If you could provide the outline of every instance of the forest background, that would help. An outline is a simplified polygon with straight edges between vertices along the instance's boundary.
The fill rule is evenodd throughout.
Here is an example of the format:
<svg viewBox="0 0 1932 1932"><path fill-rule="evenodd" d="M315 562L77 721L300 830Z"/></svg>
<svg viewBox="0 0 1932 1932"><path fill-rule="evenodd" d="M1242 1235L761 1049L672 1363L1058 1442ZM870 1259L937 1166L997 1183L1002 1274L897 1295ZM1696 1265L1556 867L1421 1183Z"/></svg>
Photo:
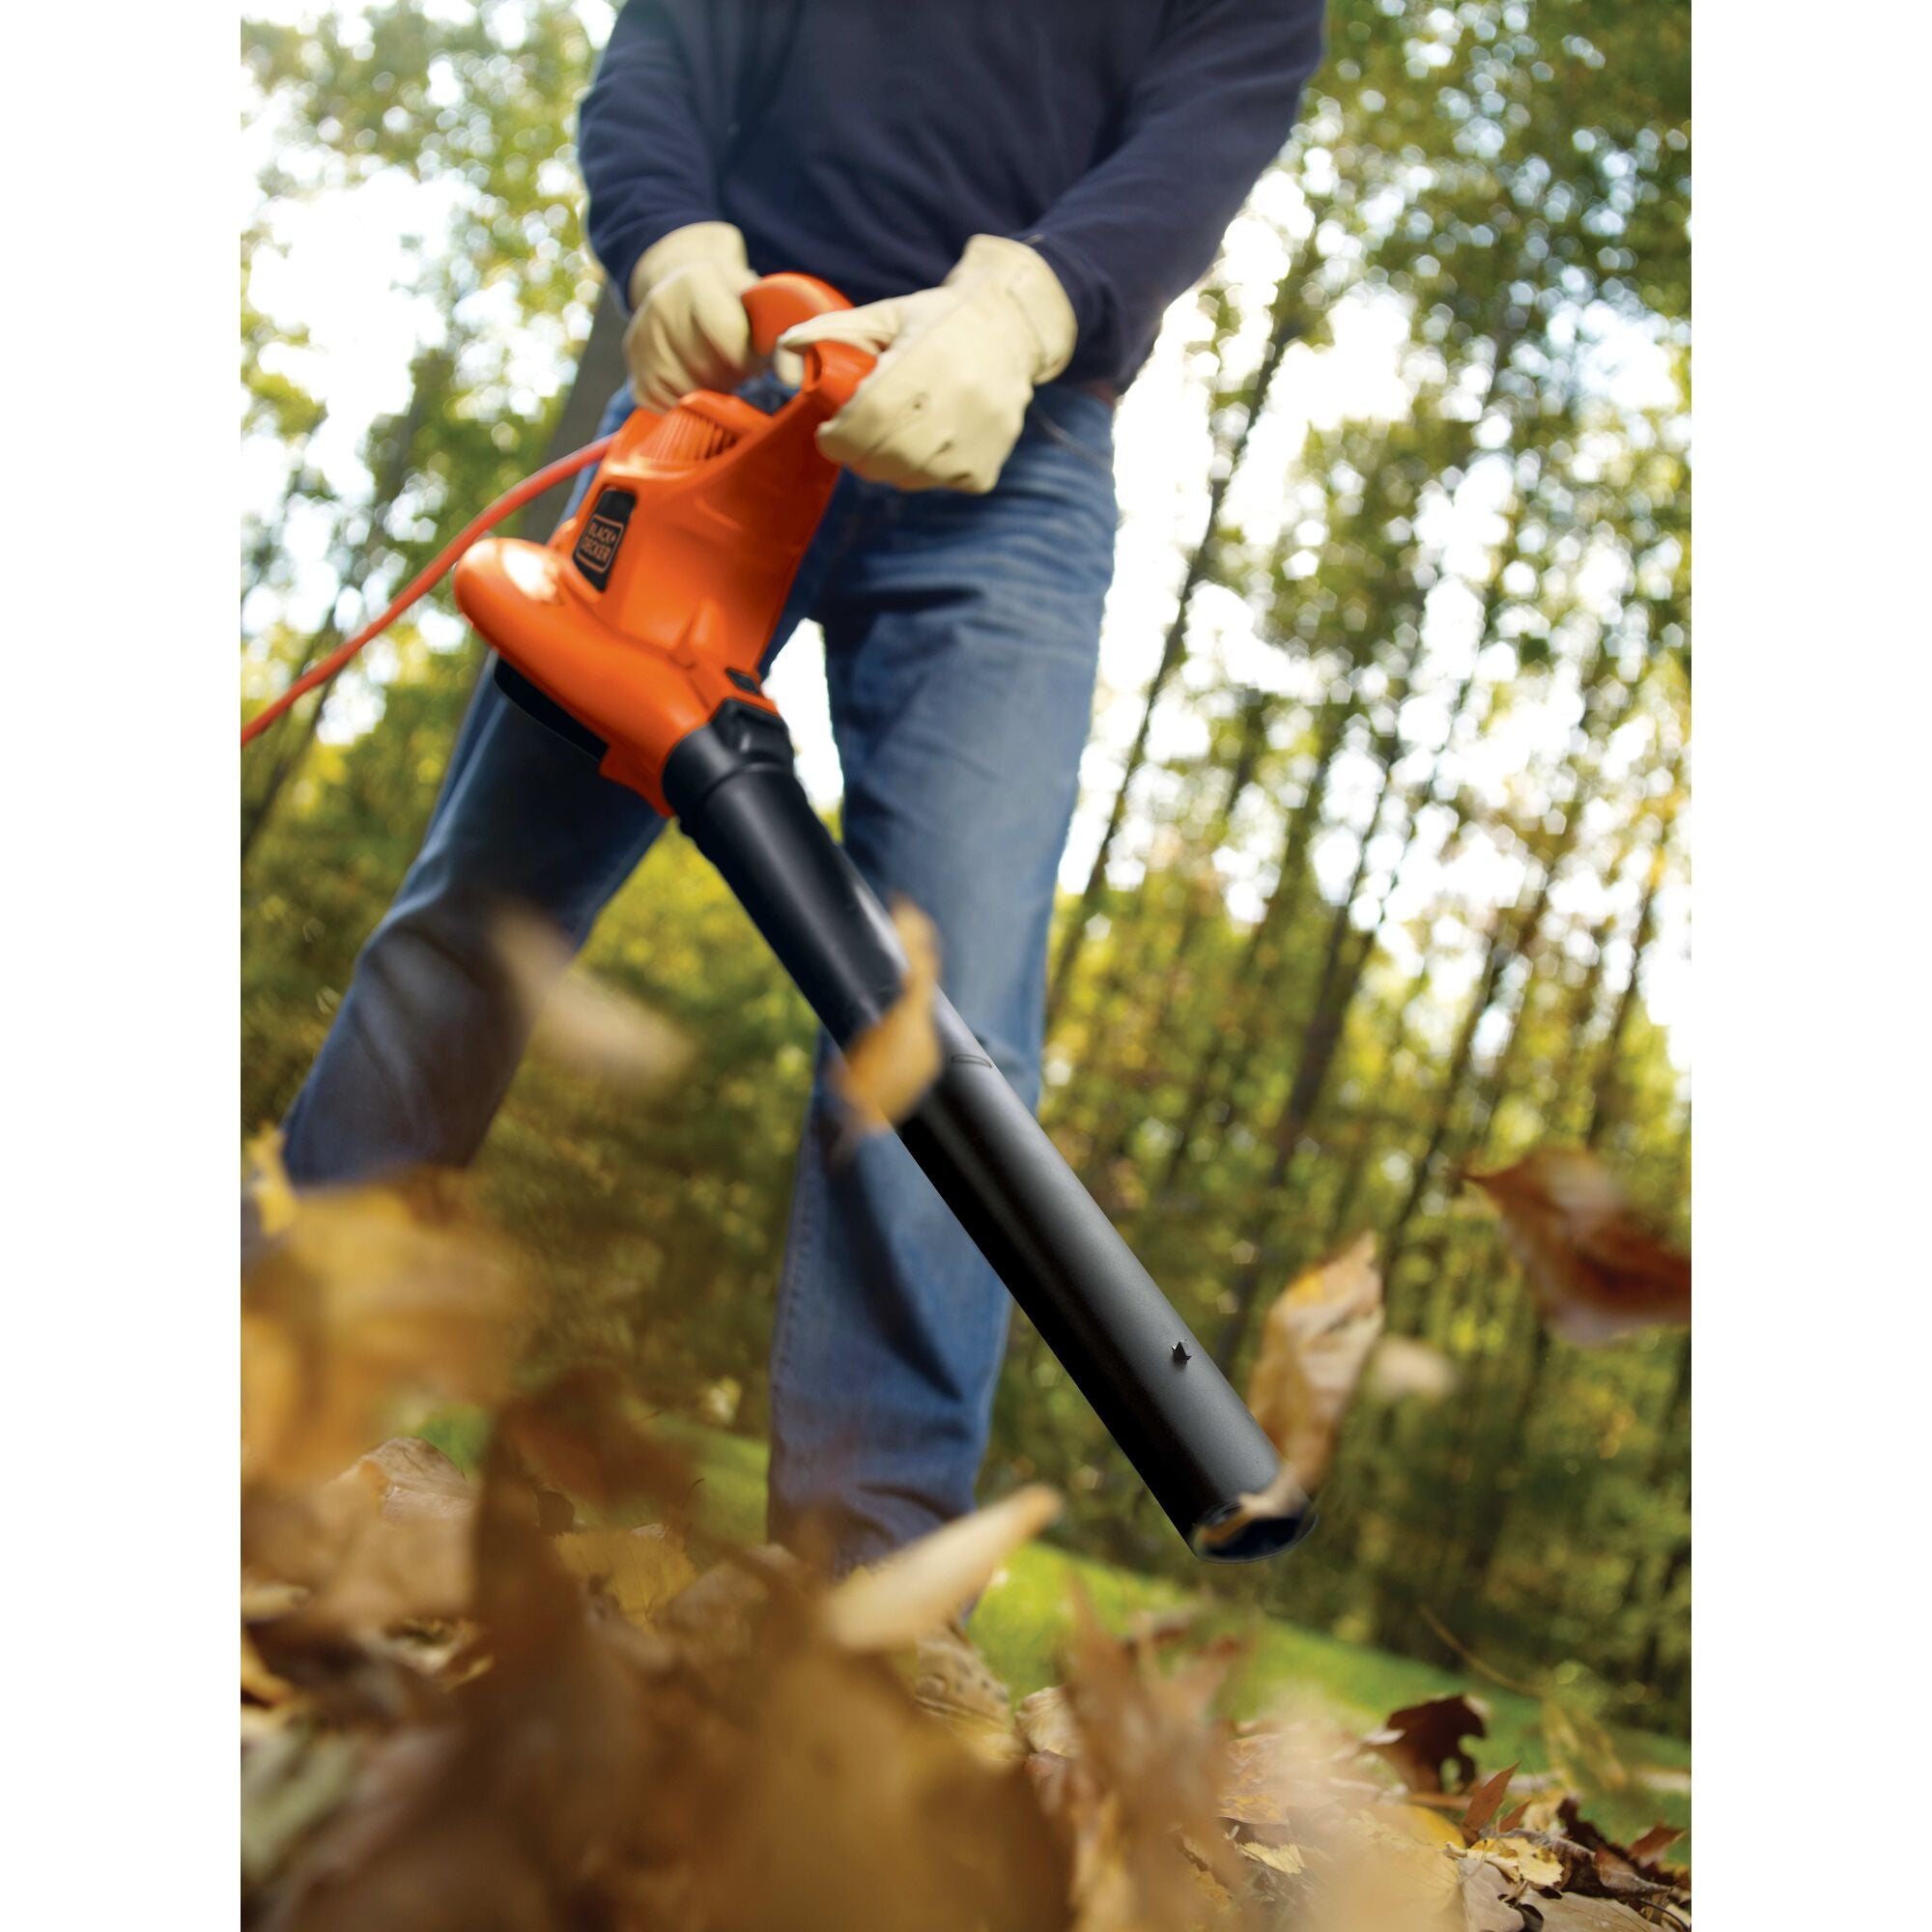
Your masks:
<svg viewBox="0 0 1932 1932"><path fill-rule="evenodd" d="M1447 1662L1445 1630L1502 1673L1554 1682L1606 1717L1680 1731L1689 1719L1689 1340L1661 1330L1585 1351L1547 1338L1490 1217L1457 1176L1555 1141L1594 1147L1670 1238L1688 1238L1689 9L1562 0L1438 7L1342 0L1295 137L1250 200L1210 280L1172 310L1153 363L1121 412L1122 554L1055 955L1046 1122L1164 1287L1239 1378L1277 1289L1365 1228L1380 1237L1392 1327L1442 1353L1457 1378L1442 1400L1358 1406L1344 1436L1320 1532L1292 1561L1217 1586L1340 1637ZM575 107L611 17L600 4L331 8L245 25L243 704L255 705L384 602L464 517L543 458L600 309L569 142ZM641 1102L538 1060L519 1079L479 1169L493 1209L540 1260L550 1297L538 1362L611 1360L656 1404L755 1435L789 1166L810 1059L809 1016L692 850L670 840L611 908L588 962L697 1043L683 1083ZM395 631L334 694L263 740L242 766L242 1128L285 1108L415 842L479 659L446 605ZM1199 1576L1037 1339L1014 1323L985 1492L1044 1477L1069 1495L1060 1542L1135 1569ZM837 781L809 639L775 679L820 805L836 812Z"/></svg>

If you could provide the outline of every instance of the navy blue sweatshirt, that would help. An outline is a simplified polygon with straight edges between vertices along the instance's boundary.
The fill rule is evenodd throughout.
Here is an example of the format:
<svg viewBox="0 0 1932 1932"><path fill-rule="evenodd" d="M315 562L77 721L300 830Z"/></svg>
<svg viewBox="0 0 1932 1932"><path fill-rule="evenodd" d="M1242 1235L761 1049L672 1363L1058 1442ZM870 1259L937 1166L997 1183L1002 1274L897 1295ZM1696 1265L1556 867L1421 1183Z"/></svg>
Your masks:
<svg viewBox="0 0 1932 1932"><path fill-rule="evenodd" d="M1037 248L1065 287L1079 325L1067 379L1124 386L1150 351L1163 309L1204 273L1245 193L1289 136L1301 88L1321 57L1322 0L627 0L580 113L580 156L589 193L589 242L621 296L641 252L669 231L697 220L727 219L743 232L753 270L800 269L826 278L858 303L938 284L976 233L1014 237Z"/></svg>

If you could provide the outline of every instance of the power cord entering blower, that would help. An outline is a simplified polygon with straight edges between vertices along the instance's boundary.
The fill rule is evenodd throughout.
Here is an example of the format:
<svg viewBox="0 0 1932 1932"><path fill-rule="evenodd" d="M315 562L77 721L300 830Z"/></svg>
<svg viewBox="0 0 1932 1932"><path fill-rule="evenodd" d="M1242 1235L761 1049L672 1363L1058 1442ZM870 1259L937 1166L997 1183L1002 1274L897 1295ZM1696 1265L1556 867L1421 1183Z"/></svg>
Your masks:
<svg viewBox="0 0 1932 1932"><path fill-rule="evenodd" d="M440 581L474 541L558 482L599 462L614 439L608 435L538 469L493 501L414 578L378 618L337 647L246 723L241 731L241 744L244 747L265 731L305 695L335 677L355 656Z"/></svg>

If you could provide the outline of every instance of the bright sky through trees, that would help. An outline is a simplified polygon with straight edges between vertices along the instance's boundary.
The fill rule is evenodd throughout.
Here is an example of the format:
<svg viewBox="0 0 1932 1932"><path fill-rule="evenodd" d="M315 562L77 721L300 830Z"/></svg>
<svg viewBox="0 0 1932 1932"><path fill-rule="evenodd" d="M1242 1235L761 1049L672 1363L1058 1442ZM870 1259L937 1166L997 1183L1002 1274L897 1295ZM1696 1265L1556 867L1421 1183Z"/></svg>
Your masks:
<svg viewBox="0 0 1932 1932"><path fill-rule="evenodd" d="M405 405L412 355L445 327L432 296L411 294L465 190L452 176L425 184L389 169L355 186L279 202L265 213L273 247L256 250L250 291L256 305L306 343L265 351L264 360L296 379L328 410L305 455L344 496L368 488L358 450L369 422ZM1083 765L1083 798L1061 875L1069 890L1084 881L1168 623L1187 552L1201 535L1209 468L1208 324L1191 295L1175 303L1151 362L1122 404L1116 436L1121 522L1093 739ZM1224 512L1251 542L1273 540L1293 514L1295 461L1310 427L1403 418L1410 397L1398 363L1406 327L1391 295L1347 296L1334 312L1330 344L1291 349ZM1153 764L1205 752L1208 726L1187 692L1234 682L1298 695L1310 665L1259 637L1255 613L1235 590L1209 582L1195 594L1183 685L1156 713L1148 750ZM1226 240L1223 268L1249 321L1231 361L1259 357L1269 291L1312 224L1296 181L1279 171L1266 178ZM1654 337L1599 304L1584 314L1587 380L1616 411L1670 411L1677 399L1667 354ZM807 788L826 807L839 792L816 632L808 626L787 649L771 683L796 737ZM1658 896L1659 934L1646 958L1645 996L1680 1067L1690 1064L1688 900L1674 883ZM1461 781L1499 798L1570 724L1546 705L1526 708L1469 746ZM288 518L282 541L299 564L295 592L275 613L300 628L319 629L336 593L323 521ZM1435 687L1411 695L1420 733L1444 686L1463 675L1454 647L1469 617L1451 588L1432 600L1423 636ZM1477 459L1431 536L1449 546L1482 543L1507 471ZM392 659L380 643L367 656L368 680L344 680L321 729L338 743L374 725ZM271 116L249 119L239 155L243 221L264 220L258 178L270 156L288 166ZM266 515L286 482L285 445L267 435L244 441L244 507ZM1516 892L1511 860L1477 844L1458 855L1466 897L1501 902ZM1440 898L1447 881L1428 859L1410 866L1386 936L1402 961L1401 920ZM1254 861L1236 838L1219 862L1230 910L1251 920L1259 909ZM1310 855L1324 889L1341 891L1352 864L1354 820L1345 817ZM569 366L536 343L510 364L535 401L569 380ZM1366 810L1375 790L1373 760L1343 757L1330 786L1335 805ZM1602 880L1568 879L1558 911L1588 920L1607 904ZM1609 611L1622 588L1605 558L1580 572L1579 591ZM463 635L446 607L422 620L430 643L451 648ZM274 0L256 14L293 24L317 17L315 8ZM1141 850L1129 835L1115 849L1116 875L1135 877ZM611 10L585 0L578 13L600 43ZM559 170L558 197L582 193L575 177ZM244 604L244 630L268 614ZM453 1L427 14L472 13Z"/></svg>

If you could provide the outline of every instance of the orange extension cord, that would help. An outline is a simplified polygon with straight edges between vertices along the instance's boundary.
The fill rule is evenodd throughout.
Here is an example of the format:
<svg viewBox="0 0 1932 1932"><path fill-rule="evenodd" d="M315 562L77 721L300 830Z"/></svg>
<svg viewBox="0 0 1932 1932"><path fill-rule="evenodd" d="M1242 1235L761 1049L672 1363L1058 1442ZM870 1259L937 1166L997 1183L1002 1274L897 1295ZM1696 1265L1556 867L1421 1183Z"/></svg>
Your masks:
<svg viewBox="0 0 1932 1932"><path fill-rule="evenodd" d="M400 593L380 617L336 648L242 726L240 743L244 747L288 711L302 696L332 679L368 644L414 604L449 571L466 550L501 521L555 484L599 461L614 438L607 435L534 472L492 502Z"/></svg>

